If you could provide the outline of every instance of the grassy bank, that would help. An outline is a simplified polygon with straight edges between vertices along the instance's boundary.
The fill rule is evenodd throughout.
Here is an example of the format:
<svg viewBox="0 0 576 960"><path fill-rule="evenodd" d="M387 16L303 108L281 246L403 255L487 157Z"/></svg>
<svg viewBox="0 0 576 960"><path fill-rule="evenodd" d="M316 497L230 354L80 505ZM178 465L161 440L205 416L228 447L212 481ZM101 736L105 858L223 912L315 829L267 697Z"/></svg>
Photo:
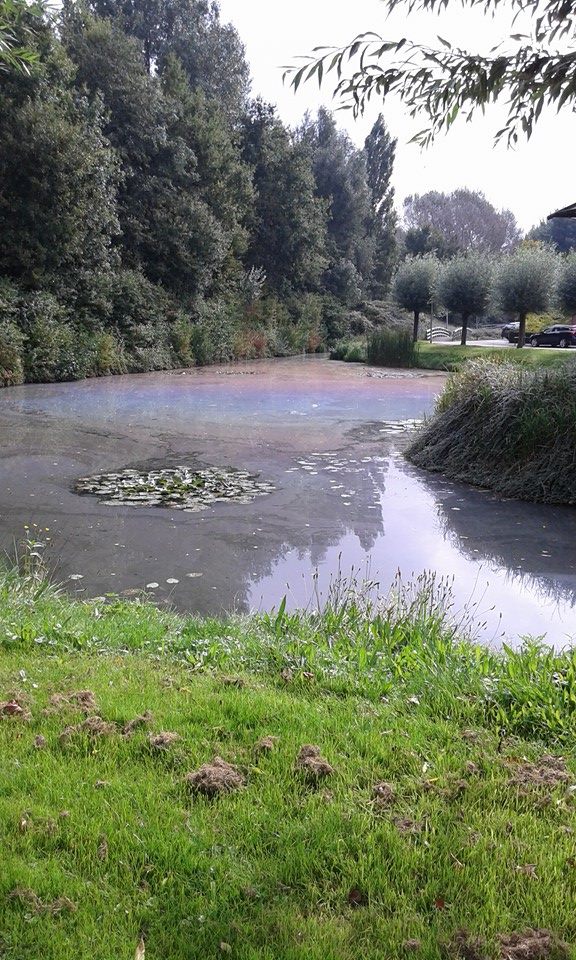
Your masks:
<svg viewBox="0 0 576 960"><path fill-rule="evenodd" d="M471 362L448 383L433 417L426 423L409 449L408 456L416 465L442 473L452 478L495 489L502 495L548 503L571 504L576 503L576 365L571 362L548 368L528 368L513 364Z"/></svg>
<svg viewBox="0 0 576 960"><path fill-rule="evenodd" d="M139 602L70 601L34 579L10 575L0 583L0 752L5 778L1 794L0 955L3 960L131 960L135 955L150 960L215 957L260 958L478 958L574 957L576 943L574 845L576 654L555 655L534 647L498 654L456 639L442 611L447 599L446 587L424 580L377 610L348 590L340 594L323 616L275 614L226 622L184 619ZM302 749L316 745L322 757Z"/></svg>
<svg viewBox="0 0 576 960"><path fill-rule="evenodd" d="M517 365L522 368L548 368L573 363L576 367L576 353L569 350L552 348L539 348L508 349L454 345L432 344L422 342L418 344L418 357L417 364L420 368L451 371L458 371L467 361L481 359L497 363L505 362Z"/></svg>

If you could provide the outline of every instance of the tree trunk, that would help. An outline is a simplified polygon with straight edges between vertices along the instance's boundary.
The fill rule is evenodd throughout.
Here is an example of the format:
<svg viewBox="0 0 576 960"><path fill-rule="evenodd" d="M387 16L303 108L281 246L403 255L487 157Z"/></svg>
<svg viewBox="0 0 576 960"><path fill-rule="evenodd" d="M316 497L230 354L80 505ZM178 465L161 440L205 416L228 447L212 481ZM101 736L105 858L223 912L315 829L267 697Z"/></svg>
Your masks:
<svg viewBox="0 0 576 960"><path fill-rule="evenodd" d="M525 344L525 336L526 318L526 314L520 314L519 319L519 337L518 341L517 348L522 348Z"/></svg>
<svg viewBox="0 0 576 960"><path fill-rule="evenodd" d="M420 311L416 310L414 312L413 341L415 342L418 340L419 322Z"/></svg>
<svg viewBox="0 0 576 960"><path fill-rule="evenodd" d="M466 346L467 342L468 323L468 319L469 319L468 315L462 315L461 341L461 346Z"/></svg>

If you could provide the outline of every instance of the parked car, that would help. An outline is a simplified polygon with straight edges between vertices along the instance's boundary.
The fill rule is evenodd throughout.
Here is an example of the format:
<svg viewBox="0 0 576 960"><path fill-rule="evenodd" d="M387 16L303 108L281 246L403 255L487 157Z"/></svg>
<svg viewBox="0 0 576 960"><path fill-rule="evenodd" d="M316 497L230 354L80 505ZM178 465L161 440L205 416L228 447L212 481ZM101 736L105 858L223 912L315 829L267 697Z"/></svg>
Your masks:
<svg viewBox="0 0 576 960"><path fill-rule="evenodd" d="M501 334L502 338L508 340L509 343L517 343L519 339L519 330L520 326L519 322L512 322L505 325L502 329ZM535 334L526 330L525 335L525 342L527 343L531 342L531 339Z"/></svg>
<svg viewBox="0 0 576 960"><path fill-rule="evenodd" d="M533 347L542 346L548 346L566 348L576 344L576 325L560 325L558 324L547 327L540 333L530 334L529 341Z"/></svg>

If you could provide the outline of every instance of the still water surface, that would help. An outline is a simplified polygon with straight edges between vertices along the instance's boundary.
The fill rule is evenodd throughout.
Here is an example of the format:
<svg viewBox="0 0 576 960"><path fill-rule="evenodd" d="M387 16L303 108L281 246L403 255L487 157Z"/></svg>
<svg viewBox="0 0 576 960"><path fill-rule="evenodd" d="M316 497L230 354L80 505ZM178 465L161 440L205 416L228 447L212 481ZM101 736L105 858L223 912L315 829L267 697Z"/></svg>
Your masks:
<svg viewBox="0 0 576 960"><path fill-rule="evenodd" d="M453 580L454 614L458 618L466 606L485 642L516 641L524 634L542 635L560 647L576 638L576 510L503 501L487 492L448 482L410 467L401 456L412 423L430 412L445 379L440 375L393 374L316 358L254 363L194 371L108 378L71 384L29 385L0 392L0 547L9 552L25 534L25 524L48 538L48 554L55 576L83 595L139 591L156 582L148 591L160 601L201 613L271 608L285 595L291 607L317 603L338 571L377 579L384 594L399 569L406 581L426 570ZM130 467L182 464L245 467L275 484L274 493L247 504L217 503L208 511L194 515L155 507L110 506L72 491L77 477Z"/></svg>

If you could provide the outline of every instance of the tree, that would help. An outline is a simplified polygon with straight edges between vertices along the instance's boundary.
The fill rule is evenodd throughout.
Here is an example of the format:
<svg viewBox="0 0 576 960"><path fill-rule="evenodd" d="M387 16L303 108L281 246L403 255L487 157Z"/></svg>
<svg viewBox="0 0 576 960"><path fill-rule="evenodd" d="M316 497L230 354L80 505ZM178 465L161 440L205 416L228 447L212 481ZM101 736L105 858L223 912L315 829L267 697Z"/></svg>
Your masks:
<svg viewBox="0 0 576 960"><path fill-rule="evenodd" d="M449 239L442 233L427 223L421 226L411 227L404 232L400 232L406 252L410 256L423 256L429 253L441 260L448 259L456 255L459 251L455 241Z"/></svg>
<svg viewBox="0 0 576 960"><path fill-rule="evenodd" d="M518 347L524 347L526 317L528 313L541 313L547 309L552 298L554 277L557 259L555 254L545 247L537 244L529 244L519 248L513 255L503 258L496 272L494 288L496 300L503 311L517 315L520 325Z"/></svg>
<svg viewBox="0 0 576 960"><path fill-rule="evenodd" d="M380 114L365 141L363 153L366 165L366 177L371 196L371 206L370 231L373 241L373 265L370 286L372 295L381 298L385 296L389 288L392 274L397 258L397 247L396 236L397 218L393 207L394 190L391 184L397 141L392 138L385 124L384 117Z"/></svg>
<svg viewBox="0 0 576 960"><path fill-rule="evenodd" d="M566 108L572 112L576 98L576 50L563 52L554 47L558 39L573 41L576 30L576 6L568 0L510 0L510 6L519 13L530 16L531 36L521 32L510 37L514 47L510 53L503 53L498 47L485 57L454 47L440 37L440 45L433 47L417 44L405 37L395 41L385 41L375 33L363 34L342 48L321 48L302 66L289 68L286 72L296 90L303 79L315 77L321 82L326 74L333 73L337 79L336 92L358 115L370 100L395 94L406 104L412 116L426 116L429 124L413 139L427 145L439 131L447 130L461 112L468 119L491 102L502 100L508 104L508 118L496 136L516 144L520 133L529 137L544 108ZM442 12L455 0L384 0L388 11L403 6L409 14L415 10ZM462 0L465 6L482 8L489 14L504 0Z"/></svg>
<svg viewBox="0 0 576 960"><path fill-rule="evenodd" d="M430 310L437 270L437 261L431 257L422 257L420 258L410 258L401 263L393 280L393 296L400 306L412 312L414 316L413 331L413 341L418 340L419 318L421 312Z"/></svg>
<svg viewBox="0 0 576 960"><path fill-rule="evenodd" d="M202 90L208 98L217 102L221 110L229 119L236 120L247 101L250 80L244 47L235 28L230 24L222 24L218 3L213 0L88 0L89 9L98 17L113 20L128 35L137 40L146 69L152 75L169 55L176 55L182 63L192 88Z"/></svg>
<svg viewBox="0 0 576 960"><path fill-rule="evenodd" d="M295 141L276 115L274 107L257 99L251 105L243 121L242 135L243 157L253 172L253 176L256 198L249 224L250 238L246 259L248 267L264 268L270 289L280 294L317 289L323 272L327 265L326 252L326 203L315 195L315 183L309 147L299 139Z"/></svg>
<svg viewBox="0 0 576 960"><path fill-rule="evenodd" d="M460 314L462 323L461 345L466 346L468 322L471 317L483 313L487 306L490 294L491 282L491 265L485 256L472 254L455 258L444 264L439 273L436 289L437 297L447 310Z"/></svg>
<svg viewBox="0 0 576 960"><path fill-rule="evenodd" d="M198 161L191 144L178 134L179 106L164 96L158 78L149 76L145 69L135 40L125 35L115 23L88 17L68 23L64 30L65 41L77 68L76 83L95 97L102 97L108 115L105 132L121 159L123 177L118 196L118 212L122 234L121 249L123 264L130 269L141 269L147 278L188 301L208 289L221 267L229 250L230 238L224 224L218 220L198 185Z"/></svg>
<svg viewBox="0 0 576 960"><path fill-rule="evenodd" d="M407 197L404 202L404 223L409 231L430 231L429 238L437 237L437 248L430 247L430 252L434 251L441 257L459 252L474 251L499 253L509 252L520 242L521 236L514 214L509 210L497 211L481 192L464 189L458 189L449 194L434 191ZM409 243L407 235L407 248Z"/></svg>
<svg viewBox="0 0 576 960"><path fill-rule="evenodd" d="M576 220L565 218L554 218L547 221L543 221L528 232L527 238L553 245L558 252L563 253L576 249Z"/></svg>
<svg viewBox="0 0 576 960"><path fill-rule="evenodd" d="M15 71L29 74L31 67L38 61L38 52L35 46L35 40L38 24L43 21L45 9L42 0L36 0L32 3L28 3L24 0L0 0L0 74Z"/></svg>
<svg viewBox="0 0 576 960"><path fill-rule="evenodd" d="M576 252L572 252L566 258L562 260L558 274L557 289L557 295L558 303L562 311L573 316L576 314Z"/></svg>
<svg viewBox="0 0 576 960"><path fill-rule="evenodd" d="M338 130L333 115L322 107L314 120L308 116L297 134L311 154L317 196L323 200L327 212L327 246L330 259L330 269L340 270L340 260L353 264L363 281L371 276L373 265L373 241L369 234L372 197L367 181L367 171L364 157L344 131Z"/></svg>
<svg viewBox="0 0 576 960"><path fill-rule="evenodd" d="M69 282L82 273L109 269L113 261L112 242L119 232L116 201L120 178L117 159L104 132L105 118L101 99L97 97L91 102L76 93L72 85L73 68L58 42L47 34L42 39L43 53L32 76L14 73L0 86L0 272L34 289L64 278Z"/></svg>

